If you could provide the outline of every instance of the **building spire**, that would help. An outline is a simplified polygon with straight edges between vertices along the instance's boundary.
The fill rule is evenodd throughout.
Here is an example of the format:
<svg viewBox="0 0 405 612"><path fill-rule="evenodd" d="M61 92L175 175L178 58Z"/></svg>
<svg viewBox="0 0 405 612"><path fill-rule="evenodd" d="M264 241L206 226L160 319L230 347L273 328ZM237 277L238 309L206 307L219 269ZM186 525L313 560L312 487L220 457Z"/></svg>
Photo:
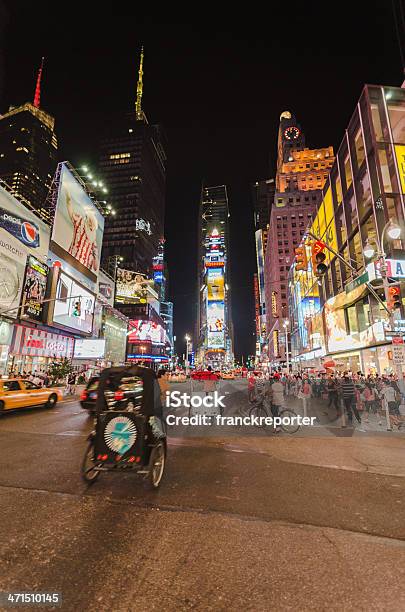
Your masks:
<svg viewBox="0 0 405 612"><path fill-rule="evenodd" d="M38 73L35 92L34 99L33 103L34 107L38 108L40 107L41 85L41 80L44 61L44 57L42 57L40 68L39 67Z"/></svg>
<svg viewBox="0 0 405 612"><path fill-rule="evenodd" d="M143 85L143 64L144 52L143 45L141 49L140 62L138 76L137 88L136 109L136 116L137 120L143 120L143 113L141 105L142 101Z"/></svg>

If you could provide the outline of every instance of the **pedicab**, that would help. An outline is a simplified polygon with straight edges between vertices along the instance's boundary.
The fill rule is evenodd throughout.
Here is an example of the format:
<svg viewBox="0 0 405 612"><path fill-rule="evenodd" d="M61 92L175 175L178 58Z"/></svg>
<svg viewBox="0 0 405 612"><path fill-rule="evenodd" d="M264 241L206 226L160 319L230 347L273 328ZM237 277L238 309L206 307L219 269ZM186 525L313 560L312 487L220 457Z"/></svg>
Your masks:
<svg viewBox="0 0 405 612"><path fill-rule="evenodd" d="M143 477L151 489L158 489L165 470L167 448L166 435L160 393L160 388L155 374L151 369L136 365L108 368L102 371L99 382L95 410L95 426L88 438L88 443L81 467L81 474L86 483L94 483L102 472L131 472Z"/></svg>

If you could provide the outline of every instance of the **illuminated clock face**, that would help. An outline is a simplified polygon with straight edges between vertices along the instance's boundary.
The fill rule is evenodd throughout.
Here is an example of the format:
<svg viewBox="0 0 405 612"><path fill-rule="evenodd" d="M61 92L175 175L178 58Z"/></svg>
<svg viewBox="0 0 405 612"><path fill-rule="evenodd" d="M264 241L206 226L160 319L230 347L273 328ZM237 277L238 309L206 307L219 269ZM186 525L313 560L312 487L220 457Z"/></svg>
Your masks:
<svg viewBox="0 0 405 612"><path fill-rule="evenodd" d="M290 126L284 130L284 135L286 139L291 140L297 140L300 135L300 129L295 126Z"/></svg>

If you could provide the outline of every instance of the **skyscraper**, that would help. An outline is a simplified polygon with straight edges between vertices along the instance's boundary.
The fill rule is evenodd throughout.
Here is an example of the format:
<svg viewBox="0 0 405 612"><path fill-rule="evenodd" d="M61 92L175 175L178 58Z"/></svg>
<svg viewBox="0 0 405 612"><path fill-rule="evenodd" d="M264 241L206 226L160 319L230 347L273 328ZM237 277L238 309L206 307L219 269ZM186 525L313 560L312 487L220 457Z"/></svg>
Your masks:
<svg viewBox="0 0 405 612"><path fill-rule="evenodd" d="M166 143L164 134L160 125L150 125L142 108L143 78L143 48L141 54L137 88L137 96L134 110L115 117L101 143L100 171L108 188L108 200L116 211L115 216L108 217L105 225L102 258L104 267L108 269L108 259L115 255L123 257L122 268L152 274L153 259L158 253L159 245L164 233L165 190L166 174Z"/></svg>
<svg viewBox="0 0 405 612"><path fill-rule="evenodd" d="M49 212L45 206L45 203L57 165L57 140L54 128L55 119L40 107L41 83L43 64L43 60L38 73L33 103L29 102L17 107L10 107L8 112L0 117L0 178L6 182L12 194L46 221L50 221Z"/></svg>
<svg viewBox="0 0 405 612"><path fill-rule="evenodd" d="M280 332L284 332L283 324L288 316L287 283L288 272L294 258L294 250L298 245L322 198L322 188L335 159L332 146L311 150L305 147L305 136L295 117L288 111L281 113L278 137L278 150L276 184L273 206L271 210L264 269L266 313L266 326L270 361L274 363L285 357L285 346L281 349Z"/></svg>
<svg viewBox="0 0 405 612"><path fill-rule="evenodd" d="M196 338L197 342L197 363L219 368L233 363L233 329L231 309L230 282L229 235L229 209L226 185L211 187L203 186L200 199L199 212L198 305Z"/></svg>
<svg viewBox="0 0 405 612"><path fill-rule="evenodd" d="M273 205L276 186L275 179L271 178L264 180L256 181L251 187L254 215L256 258L257 269L254 278L255 321L256 338L255 351L257 360L267 357L266 346L266 310L264 272L264 255L266 251L271 211Z"/></svg>

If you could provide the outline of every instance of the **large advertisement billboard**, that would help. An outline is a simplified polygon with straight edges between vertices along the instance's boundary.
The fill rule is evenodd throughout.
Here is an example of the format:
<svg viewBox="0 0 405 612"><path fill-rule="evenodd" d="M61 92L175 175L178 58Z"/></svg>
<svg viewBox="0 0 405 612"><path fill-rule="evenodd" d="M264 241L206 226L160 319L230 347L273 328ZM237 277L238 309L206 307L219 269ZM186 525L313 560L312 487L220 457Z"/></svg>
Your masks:
<svg viewBox="0 0 405 612"><path fill-rule="evenodd" d="M116 276L116 294L115 299L117 302L130 303L147 303L147 298L148 280L146 276L140 273L118 268Z"/></svg>
<svg viewBox="0 0 405 612"><path fill-rule="evenodd" d="M224 301L224 281L223 268L217 269L208 269L207 274L207 296L209 301Z"/></svg>
<svg viewBox="0 0 405 612"><path fill-rule="evenodd" d="M42 321L43 303L45 297L49 267L39 261L34 257L30 255L28 259L22 299L22 306L21 313L33 320L38 321Z"/></svg>
<svg viewBox="0 0 405 612"><path fill-rule="evenodd" d="M2 187L0 185L0 312L11 318L17 317L24 281L27 259L30 254L39 259L45 261L48 255L49 243L49 228L33 212L28 209Z"/></svg>
<svg viewBox="0 0 405 612"><path fill-rule="evenodd" d="M100 269L98 279L98 299L102 302L108 304L112 307L114 304L114 283L113 279L108 276Z"/></svg>
<svg viewBox="0 0 405 612"><path fill-rule="evenodd" d="M57 256L61 258L84 274L94 282L96 282L99 269L104 227L104 218L82 186L66 166L62 165L59 191L52 233L52 249Z"/></svg>
<svg viewBox="0 0 405 612"><path fill-rule="evenodd" d="M87 339L76 339L75 343L74 352L74 358L83 359L100 359L104 358L105 352L105 346L106 342L104 338L101 339L89 338Z"/></svg>
<svg viewBox="0 0 405 612"><path fill-rule="evenodd" d="M53 322L60 325L88 334L92 332L92 326L95 297L92 293L63 272L60 272L57 284L55 306L54 304Z"/></svg>
<svg viewBox="0 0 405 612"><path fill-rule="evenodd" d="M128 342L133 342L148 341L153 344L160 345L165 343L165 331L162 326L152 321L138 320L131 320L128 328L132 330L128 338Z"/></svg>
<svg viewBox="0 0 405 612"><path fill-rule="evenodd" d="M207 338L207 348L224 348L224 317L225 307L223 301L214 301L212 302L208 301L207 306L207 327L208 331Z"/></svg>

